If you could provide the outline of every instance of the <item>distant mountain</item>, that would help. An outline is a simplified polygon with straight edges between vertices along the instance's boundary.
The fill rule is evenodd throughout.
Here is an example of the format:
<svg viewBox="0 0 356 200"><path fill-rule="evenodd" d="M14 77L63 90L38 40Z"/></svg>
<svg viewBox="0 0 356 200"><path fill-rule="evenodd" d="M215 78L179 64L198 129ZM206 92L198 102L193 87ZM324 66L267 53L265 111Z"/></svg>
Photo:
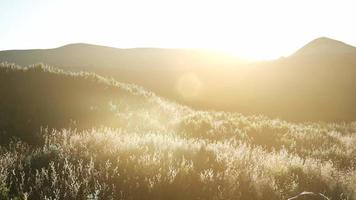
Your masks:
<svg viewBox="0 0 356 200"><path fill-rule="evenodd" d="M303 47L294 54L292 55L295 56L308 56L325 55L334 56L346 54L356 54L356 48L352 46L337 40L331 39L326 37L322 37L314 40L310 42Z"/></svg>
<svg viewBox="0 0 356 200"><path fill-rule="evenodd" d="M26 50L4 51L0 52L0 61L14 62L23 65L28 65L41 62L73 71L88 71L115 78L119 81L138 84L162 96L199 109L208 109L238 112L245 114L262 114L271 117L301 122L308 121L356 121L356 115L356 91L356 48L342 42L327 38L319 38L312 41L288 57L276 60L251 63L246 63L236 58L227 55L191 49L164 49L150 48L120 49L94 45L82 44L73 44L54 49L42 50Z"/></svg>
<svg viewBox="0 0 356 200"><path fill-rule="evenodd" d="M174 69L204 67L210 66L215 67L222 64L226 65L239 63L241 61L233 57L222 54L218 55L212 52L193 49L172 49L150 48L142 48L122 49L102 46L82 43L76 43L63 46L58 48L50 49L19 50L1 51L0 54L0 61L13 62L25 66L38 63L45 63L52 66L64 68L74 68L83 69L100 67L101 68L114 68L135 70L150 69Z"/></svg>

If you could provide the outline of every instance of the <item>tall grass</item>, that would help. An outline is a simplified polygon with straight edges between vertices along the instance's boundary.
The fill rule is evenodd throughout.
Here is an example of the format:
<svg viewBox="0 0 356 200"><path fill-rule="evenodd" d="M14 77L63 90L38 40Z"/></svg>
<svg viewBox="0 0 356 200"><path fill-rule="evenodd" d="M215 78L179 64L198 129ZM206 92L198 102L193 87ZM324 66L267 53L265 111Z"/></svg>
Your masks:
<svg viewBox="0 0 356 200"><path fill-rule="evenodd" d="M256 131L267 123L262 120L260 124L244 125L244 129L251 131L236 131L236 136L215 140L215 136L194 136L196 128L192 128L193 132L181 134L176 130L157 132L129 132L122 130L105 128L80 131L73 129L53 130L43 129L41 133L46 138L43 146L32 148L22 143L14 143L3 149L0 158L0 182L7 196L34 199L189 199L284 199L304 191L322 192L333 199L356 199L355 192L356 175L353 164L356 136L351 134L343 137L335 133L335 129L325 126L325 137L318 131L314 134L312 128L305 125L299 125L295 128L309 133L286 132L276 125L269 128L271 136L285 133L284 140L276 141L276 145L282 147L273 149L250 138L250 133L256 138ZM309 140L316 141L334 136L336 138L325 141L330 145L328 150L323 146L307 144ZM206 113L202 116L208 117L216 113ZM279 145L284 141L291 146ZM297 144L302 140L306 141L304 145ZM238 136L240 132L244 132L246 136ZM347 126L354 128L354 125L342 125ZM344 151L346 146L351 149ZM182 136L186 134L192 137ZM268 145L272 145L269 140Z"/></svg>

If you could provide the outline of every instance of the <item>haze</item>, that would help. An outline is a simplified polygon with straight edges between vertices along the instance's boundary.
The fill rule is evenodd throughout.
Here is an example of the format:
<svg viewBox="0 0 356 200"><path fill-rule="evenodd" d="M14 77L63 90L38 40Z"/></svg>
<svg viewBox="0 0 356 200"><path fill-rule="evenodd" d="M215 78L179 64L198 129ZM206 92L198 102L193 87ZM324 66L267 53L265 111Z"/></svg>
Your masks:
<svg viewBox="0 0 356 200"><path fill-rule="evenodd" d="M253 59L271 59L289 55L303 44L315 38L322 36L336 38L352 45L356 45L356 31L354 25L356 2L351 0L335 1L316 0L312 1L303 0L239 1L218 0L214 1L163 0L143 1L138 0L124 1L84 1L56 0L50 1L38 0L34 1L26 0L13 1L9 0L2 0L0 4L0 38L1 50L12 49L45 48L51 48L70 43L79 42L98 44L121 48L144 47L189 48L206 48L226 52L246 58Z"/></svg>

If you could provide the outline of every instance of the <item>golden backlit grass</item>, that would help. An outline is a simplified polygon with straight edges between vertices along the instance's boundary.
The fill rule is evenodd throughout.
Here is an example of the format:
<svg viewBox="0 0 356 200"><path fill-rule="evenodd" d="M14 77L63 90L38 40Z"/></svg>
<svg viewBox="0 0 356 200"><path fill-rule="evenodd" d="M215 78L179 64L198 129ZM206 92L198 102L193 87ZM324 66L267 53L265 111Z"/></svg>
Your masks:
<svg viewBox="0 0 356 200"><path fill-rule="evenodd" d="M352 135L356 125L290 125L284 122L259 119L251 120L238 116L232 122L238 122L236 126L226 120L214 120L215 115L232 116L228 114L204 113L199 115L202 120L212 118L211 127L206 127L199 120L190 121L189 126L192 132L187 132L187 122L181 122L177 125L184 129L185 133L169 130L158 132L132 132L107 128L79 131L67 129L50 131L45 129L41 131L45 138L45 145L33 149L23 143L12 143L8 148L3 148L0 158L0 182L4 189L3 195L33 199L142 199L284 199L304 191L321 192L334 199L355 199L355 189L356 174L354 168L356 136ZM277 136L276 141L255 139L265 133L270 137ZM218 130L232 128L228 126L234 126L235 133L228 135ZM221 133L220 139L214 139ZM215 126L214 123L225 124Z"/></svg>

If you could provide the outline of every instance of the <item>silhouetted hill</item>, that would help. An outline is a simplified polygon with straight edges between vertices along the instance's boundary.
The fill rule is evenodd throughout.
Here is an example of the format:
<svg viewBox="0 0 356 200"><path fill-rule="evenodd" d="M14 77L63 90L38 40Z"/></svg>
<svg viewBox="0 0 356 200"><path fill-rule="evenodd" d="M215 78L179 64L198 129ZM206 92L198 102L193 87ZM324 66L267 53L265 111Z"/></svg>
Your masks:
<svg viewBox="0 0 356 200"><path fill-rule="evenodd" d="M38 63L45 63L55 67L85 69L94 67L97 68L110 68L136 70L147 69L175 69L188 68L205 67L209 66L214 67L224 64L235 64L241 61L228 55L217 55L211 52L191 49L171 49L149 48L142 48L122 49L102 46L82 43L76 43L63 46L58 48L50 49L20 50L0 51L0 61L13 62L25 66Z"/></svg>
<svg viewBox="0 0 356 200"><path fill-rule="evenodd" d="M295 53L294 52L293 56L314 56L319 55L326 56L336 56L340 55L349 54L353 55L356 54L356 48L352 46L337 40L331 39L326 37L322 37L314 40L310 42L303 47Z"/></svg>
<svg viewBox="0 0 356 200"><path fill-rule="evenodd" d="M120 49L84 44L73 44L54 49L9 51L0 52L0 60L18 63L25 65L41 62L73 71L90 71L101 75L113 77L118 81L137 84L159 95L192 107L198 109L209 109L238 112L245 114L262 114L274 118L280 118L292 121L356 121L356 108L354 104L356 100L356 48L341 42L327 38L320 38L310 42L291 56L272 61L249 63L242 62L238 59L222 54L217 55L210 52L184 49L158 49L154 48Z"/></svg>

